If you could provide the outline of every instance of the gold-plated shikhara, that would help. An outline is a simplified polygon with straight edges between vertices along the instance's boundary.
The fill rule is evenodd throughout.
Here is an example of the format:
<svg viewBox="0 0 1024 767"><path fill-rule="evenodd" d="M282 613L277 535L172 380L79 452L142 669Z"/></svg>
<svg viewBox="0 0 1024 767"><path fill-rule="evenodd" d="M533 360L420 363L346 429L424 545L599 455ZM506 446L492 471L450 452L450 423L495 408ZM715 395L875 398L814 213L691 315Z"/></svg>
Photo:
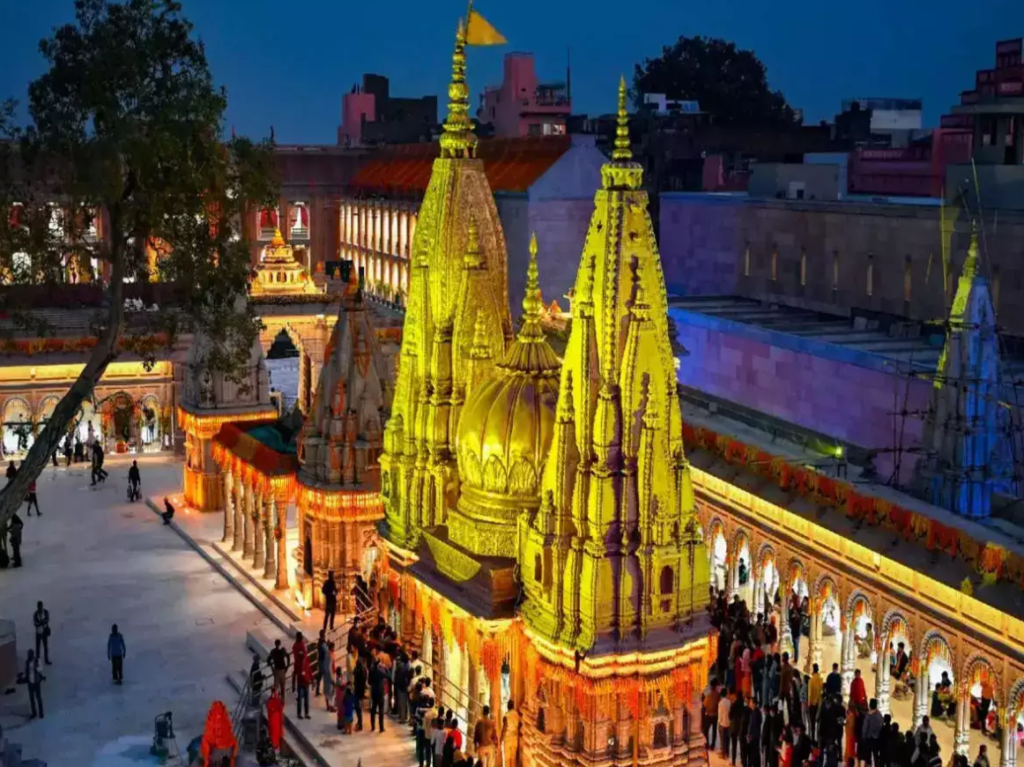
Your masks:
<svg viewBox="0 0 1024 767"><path fill-rule="evenodd" d="M507 298L507 260L504 237L468 116L464 27L456 35L447 120L413 240L409 299L392 414L386 428L381 464L386 536L399 569L403 623L417 615L437 642L479 633L485 645L514 630L521 639L510 657L513 696L522 707L521 762L542 765L566 763L560 753L569 737L564 716L590 720L578 751L606 759L608 731L637 743L632 752L620 748L609 764L631 764L643 747L649 765L701 763L705 758L683 723L696 716L693 691L706 677L705 664L712 649L703 617L710 577L707 553L697 526L688 464L684 455L674 359L669 336L666 291L640 166L631 159L625 80L619 82L618 124L612 160L604 165L575 285L571 329L564 359L559 359L544 337L537 237L531 238L521 328L513 335ZM512 628L494 629L490 613L473 614L470 596L448 604L437 579L464 595L477 588L499 595L504 571L523 597L504 617ZM475 690L476 666L465 654L468 643L447 671ZM420 580L423 567L435 568L430 583ZM491 678L492 707L500 680ZM484 660L488 678L497 666Z"/></svg>

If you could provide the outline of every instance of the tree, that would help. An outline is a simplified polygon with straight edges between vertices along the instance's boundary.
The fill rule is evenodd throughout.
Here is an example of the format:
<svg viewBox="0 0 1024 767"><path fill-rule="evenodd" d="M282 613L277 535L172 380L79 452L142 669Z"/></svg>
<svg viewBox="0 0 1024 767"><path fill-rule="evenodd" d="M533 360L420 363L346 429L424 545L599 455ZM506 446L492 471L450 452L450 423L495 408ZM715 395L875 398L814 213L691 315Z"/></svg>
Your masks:
<svg viewBox="0 0 1024 767"><path fill-rule="evenodd" d="M735 44L721 39L697 36L679 38L673 45L664 47L660 56L635 65L633 91L635 105L640 108L644 93L662 93L671 99L699 101L702 111L712 114L715 123L723 125L757 125L791 123L794 119L794 112L787 104L781 92L771 90L767 83L765 66L751 51L738 49Z"/></svg>
<svg viewBox="0 0 1024 767"><path fill-rule="evenodd" d="M67 304L91 305L94 342L81 373L63 396L25 458L16 479L0 492L0 527L4 527L64 437L110 363L128 351L149 362L183 330L207 333L213 341L206 365L239 380L260 323L243 299L249 272L249 249L240 225L245 211L277 197L271 143L236 139L224 144L220 139L227 94L213 84L203 48L176 0L75 0L75 20L39 43L50 69L28 87L29 127L15 128L11 100L0 114L0 169L0 311L7 313L6 334L44 335L53 330L34 309L41 297L68 296ZM68 285L69 276L86 279L89 285Z"/></svg>

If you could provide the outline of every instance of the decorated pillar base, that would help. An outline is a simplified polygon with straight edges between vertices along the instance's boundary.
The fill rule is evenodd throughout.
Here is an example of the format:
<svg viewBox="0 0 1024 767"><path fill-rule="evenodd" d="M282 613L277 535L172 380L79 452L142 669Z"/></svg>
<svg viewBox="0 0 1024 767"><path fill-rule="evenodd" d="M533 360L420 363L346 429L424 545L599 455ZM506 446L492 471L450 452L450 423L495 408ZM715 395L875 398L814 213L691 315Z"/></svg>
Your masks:
<svg viewBox="0 0 1024 767"><path fill-rule="evenodd" d="M184 495L186 503L192 508L205 512L215 512L223 509L222 479L219 472L207 473L191 468L186 465L184 469Z"/></svg>
<svg viewBox="0 0 1024 767"><path fill-rule="evenodd" d="M276 573L276 542L274 538L274 529L272 525L268 525L266 532L266 537L265 544L266 550L263 576L267 579L273 578Z"/></svg>
<svg viewBox="0 0 1024 767"><path fill-rule="evenodd" d="M275 590L286 590L288 586L286 543L283 532L283 519L279 524L278 532L275 534L277 546L277 574L275 582Z"/></svg>

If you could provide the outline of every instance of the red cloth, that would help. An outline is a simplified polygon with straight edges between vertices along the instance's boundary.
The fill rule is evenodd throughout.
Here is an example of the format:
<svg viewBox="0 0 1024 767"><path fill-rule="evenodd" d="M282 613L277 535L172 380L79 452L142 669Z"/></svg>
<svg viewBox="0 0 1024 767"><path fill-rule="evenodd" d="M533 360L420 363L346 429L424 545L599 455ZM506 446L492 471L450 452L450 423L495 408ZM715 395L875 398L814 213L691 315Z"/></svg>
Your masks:
<svg viewBox="0 0 1024 767"><path fill-rule="evenodd" d="M461 731L456 728L454 728L449 732L448 739L453 740L453 745L456 750L461 750L462 746L463 737Z"/></svg>
<svg viewBox="0 0 1024 767"><path fill-rule="evenodd" d="M868 702L866 691L865 683L862 677L855 677L851 683L850 694L850 698L851 704L858 708L866 709Z"/></svg>
<svg viewBox="0 0 1024 767"><path fill-rule="evenodd" d="M303 652L297 659L295 673L298 684L307 686L312 683L313 676L311 668L311 664L307 653Z"/></svg>
<svg viewBox="0 0 1024 767"><path fill-rule="evenodd" d="M269 736L272 744L276 750L280 749L283 729L284 705L283 701L275 690L267 702L267 716Z"/></svg>

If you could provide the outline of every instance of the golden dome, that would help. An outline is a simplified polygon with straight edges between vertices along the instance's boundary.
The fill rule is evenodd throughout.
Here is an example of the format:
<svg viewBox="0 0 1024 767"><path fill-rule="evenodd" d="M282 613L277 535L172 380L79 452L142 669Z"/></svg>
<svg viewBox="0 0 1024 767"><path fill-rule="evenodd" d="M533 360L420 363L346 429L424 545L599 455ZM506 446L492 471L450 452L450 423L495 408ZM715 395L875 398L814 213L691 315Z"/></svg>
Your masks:
<svg viewBox="0 0 1024 767"><path fill-rule="evenodd" d="M520 511L539 505L539 481L554 429L560 370L560 361L547 342L540 324L543 307L538 280L536 258L537 246L535 235L530 242L530 257L522 327L516 340L492 374L468 397L460 418L457 436L457 454L461 486L459 504L449 517L449 532L455 542L476 553L484 555L515 556L515 521Z"/></svg>

